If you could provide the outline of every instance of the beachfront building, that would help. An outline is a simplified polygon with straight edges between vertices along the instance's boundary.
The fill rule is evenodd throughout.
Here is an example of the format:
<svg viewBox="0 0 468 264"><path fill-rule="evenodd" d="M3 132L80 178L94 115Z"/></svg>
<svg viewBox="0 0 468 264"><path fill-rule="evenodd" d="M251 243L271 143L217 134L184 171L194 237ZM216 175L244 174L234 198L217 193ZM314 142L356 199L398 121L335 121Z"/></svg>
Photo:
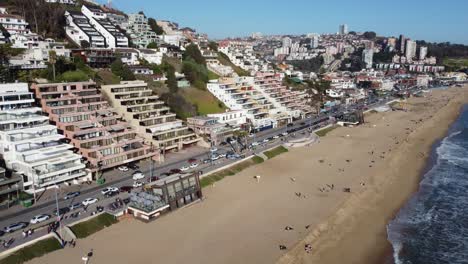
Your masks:
<svg viewBox="0 0 468 264"><path fill-rule="evenodd" d="M29 92L27 83L16 83L12 84L0 84L0 154L5 163L6 168L21 176L24 190L28 192L38 192L62 182L77 183L81 180L87 180L88 173L85 169L85 165L82 161L82 156L71 151L72 145L64 143L65 136L58 133L56 126L49 124L49 118L43 115L41 108L35 107L33 93Z"/></svg>
<svg viewBox="0 0 468 264"><path fill-rule="evenodd" d="M238 110L245 111L245 114L251 126L251 130L264 130L278 126L276 120L270 117L270 110L273 110L273 105L259 92L254 87L254 77L235 77L233 78L221 78L218 80L212 80L207 85L207 89L230 109L234 111Z"/></svg>
<svg viewBox="0 0 468 264"><path fill-rule="evenodd" d="M134 216L135 217L146 221L154 219L167 212L175 210L197 201L203 197L202 190L198 173L189 173L185 174L180 174L172 175L149 184L145 185L144 190L132 192L130 196L130 202L126 212Z"/></svg>
<svg viewBox="0 0 468 264"><path fill-rule="evenodd" d="M258 91L274 106L274 110L270 111L271 114L288 116L287 124L294 119L304 118L311 115L314 109L307 104L306 93L299 91L293 91L282 84L282 78L279 73L269 72L258 72L255 76L255 80L254 88Z"/></svg>
<svg viewBox="0 0 468 264"><path fill-rule="evenodd" d="M0 24L9 34L13 35L17 35L25 34L31 31L29 29L29 24L27 23L23 17L16 15L9 14L5 12L6 13L1 13L0 16Z"/></svg>
<svg viewBox="0 0 468 264"><path fill-rule="evenodd" d="M175 114L171 112L169 107L165 106L164 102L160 100L159 96L153 94L153 92L144 81L124 81L116 85L106 85L102 86L102 90L107 96L111 104L117 111L121 115L133 126L138 129L136 130L155 146L163 151L177 149L181 149L198 143L201 139L180 120L177 119Z"/></svg>
<svg viewBox="0 0 468 264"><path fill-rule="evenodd" d="M128 15L128 24L126 30L130 37L134 45L140 48L145 48L151 43L159 41L157 34L151 30L151 28L148 23L148 18L144 14L140 13L136 13Z"/></svg>
<svg viewBox="0 0 468 264"><path fill-rule="evenodd" d="M121 119L114 109L110 107L108 103L99 92L95 82L76 82L74 83L56 83L34 84L30 87L34 92L37 100L41 105L44 112L48 114L51 122L56 125L61 132L87 161L88 167L94 172L115 167L153 156L149 146L144 144L143 139L138 136L136 131L128 123Z"/></svg>
<svg viewBox="0 0 468 264"><path fill-rule="evenodd" d="M239 130L239 127L234 127L230 126L225 123L220 123L216 117L204 116L199 116L197 117L192 117L187 119L187 123L188 127L194 131L198 135L205 138L209 142L213 145L218 145L226 141L226 139L233 136L235 131Z"/></svg>
<svg viewBox="0 0 468 264"><path fill-rule="evenodd" d="M7 176L7 173L5 169L6 168L0 167L0 203L11 200L14 196L17 200L19 197L19 192L22 191L22 181L21 176L13 172L11 176Z"/></svg>

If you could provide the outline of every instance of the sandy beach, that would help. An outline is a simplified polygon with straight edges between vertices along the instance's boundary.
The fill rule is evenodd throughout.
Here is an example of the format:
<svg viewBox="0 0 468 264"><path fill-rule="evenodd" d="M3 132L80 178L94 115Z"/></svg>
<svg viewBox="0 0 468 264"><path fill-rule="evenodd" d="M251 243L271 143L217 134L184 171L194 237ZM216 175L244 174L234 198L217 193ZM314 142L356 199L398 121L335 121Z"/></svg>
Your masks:
<svg viewBox="0 0 468 264"><path fill-rule="evenodd" d="M433 91L422 98L412 98L408 100L408 112L398 111L366 115L366 124L352 128L339 128L332 131L318 143L309 147L293 149L283 155L218 182L215 186L204 189L205 200L146 224L135 220L127 219L86 239L78 241L75 248L66 248L27 263L67 264L82 263L81 257L92 248L95 254L89 263L214 263L278 263L282 264L311 263L378 263L388 246L385 229L387 222L417 188L420 174L434 141L444 136L449 126L457 116L461 105L468 102L468 87ZM311 244L312 252L307 254L304 250L304 244ZM259 183L252 177L256 175L262 175ZM280 250L278 245L285 245L288 250ZM351 193L343 192L343 188L350 188ZM284 230L288 225L294 230Z"/></svg>

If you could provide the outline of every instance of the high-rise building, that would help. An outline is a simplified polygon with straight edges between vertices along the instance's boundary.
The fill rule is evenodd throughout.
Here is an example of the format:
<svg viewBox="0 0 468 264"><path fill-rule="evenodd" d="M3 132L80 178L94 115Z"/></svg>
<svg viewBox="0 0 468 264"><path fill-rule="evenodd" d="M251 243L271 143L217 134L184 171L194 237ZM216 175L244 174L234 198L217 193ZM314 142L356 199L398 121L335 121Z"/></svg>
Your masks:
<svg viewBox="0 0 468 264"><path fill-rule="evenodd" d="M390 52L394 50L397 46L397 39L392 37L387 39L387 48Z"/></svg>
<svg viewBox="0 0 468 264"><path fill-rule="evenodd" d="M292 45L292 39L288 37L286 37L282 39L282 47L291 47Z"/></svg>
<svg viewBox="0 0 468 264"><path fill-rule="evenodd" d="M310 44L311 48L316 49L314 48L318 48L319 44L319 36L317 35L313 35L311 39L311 43Z"/></svg>
<svg viewBox="0 0 468 264"><path fill-rule="evenodd" d="M362 55L362 59L365 64L366 64L366 68L368 69L372 68L373 62L373 58L374 50L372 49L364 49Z"/></svg>
<svg viewBox="0 0 468 264"><path fill-rule="evenodd" d="M428 48L424 46L421 46L420 49L419 56L419 60L424 60L426 58L428 50Z"/></svg>
<svg viewBox="0 0 468 264"><path fill-rule="evenodd" d="M409 39L407 40L406 41L406 45L405 43L406 48L405 52L405 56L408 61L411 61L416 55L416 49L417 47L416 42Z"/></svg>
<svg viewBox="0 0 468 264"><path fill-rule="evenodd" d="M399 38L398 45L398 49L402 55L403 54L405 53L405 47L406 39L404 35L400 35Z"/></svg>
<svg viewBox="0 0 468 264"><path fill-rule="evenodd" d="M71 151L73 146L64 142L66 137L58 133L56 126L49 124L49 118L42 114L42 109L34 106L35 100L26 83L15 83L11 84L0 84L0 155L5 162L6 167L22 177L24 191L34 193L64 182L78 183L78 179L84 180L88 173L82 160L82 156ZM67 106L64 102L61 106L65 108Z"/></svg>
<svg viewBox="0 0 468 264"><path fill-rule="evenodd" d="M343 24L339 26L339 34L342 35L348 34L348 26L347 24Z"/></svg>

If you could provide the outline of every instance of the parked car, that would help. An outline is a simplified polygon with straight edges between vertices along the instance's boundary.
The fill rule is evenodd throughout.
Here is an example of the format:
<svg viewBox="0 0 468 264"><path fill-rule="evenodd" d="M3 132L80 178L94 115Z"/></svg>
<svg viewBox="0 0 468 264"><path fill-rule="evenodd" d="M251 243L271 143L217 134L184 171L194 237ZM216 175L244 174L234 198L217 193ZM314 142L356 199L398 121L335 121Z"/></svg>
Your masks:
<svg viewBox="0 0 468 264"><path fill-rule="evenodd" d="M135 181L133 184L133 188L138 188L143 186L143 183L139 182L140 181Z"/></svg>
<svg viewBox="0 0 468 264"><path fill-rule="evenodd" d="M114 187L109 187L105 188L100 192L104 195L106 195L111 192L118 192L119 190L118 188Z"/></svg>
<svg viewBox="0 0 468 264"><path fill-rule="evenodd" d="M119 194L119 193L118 189L117 191L113 191L109 192L104 196L107 197L107 198L115 196Z"/></svg>
<svg viewBox="0 0 468 264"><path fill-rule="evenodd" d="M132 186L123 186L119 188L120 192L126 192L130 193L133 188Z"/></svg>
<svg viewBox="0 0 468 264"><path fill-rule="evenodd" d="M145 178L145 175L142 173L138 171L134 173L133 174L132 176L133 180L139 180Z"/></svg>
<svg viewBox="0 0 468 264"><path fill-rule="evenodd" d="M206 164L211 162L211 159L205 159L204 161L203 159L203 164Z"/></svg>
<svg viewBox="0 0 468 264"><path fill-rule="evenodd" d="M129 170L129 168L125 166L120 166L117 168L120 172L121 171L125 172Z"/></svg>
<svg viewBox="0 0 468 264"><path fill-rule="evenodd" d="M179 169L171 169L170 172L172 174L177 174L183 172Z"/></svg>
<svg viewBox="0 0 468 264"><path fill-rule="evenodd" d="M254 142L250 145L254 146L258 146L260 144L258 142Z"/></svg>
<svg viewBox="0 0 468 264"><path fill-rule="evenodd" d="M265 139L261 142L266 143L270 141L271 140L267 138Z"/></svg>
<svg viewBox="0 0 468 264"><path fill-rule="evenodd" d="M78 192L73 192L67 193L64 197L65 201L66 200L76 197L80 195L80 192L76 191Z"/></svg>
<svg viewBox="0 0 468 264"><path fill-rule="evenodd" d="M171 173L165 172L167 173L162 173L160 174L161 178L163 178L171 175Z"/></svg>
<svg viewBox="0 0 468 264"><path fill-rule="evenodd" d="M197 161L197 159L191 158L193 159L189 159L188 162L190 164L198 162Z"/></svg>
<svg viewBox="0 0 468 264"><path fill-rule="evenodd" d="M200 165L197 163L192 163L190 166L190 168L196 168Z"/></svg>
<svg viewBox="0 0 468 264"><path fill-rule="evenodd" d="M131 169L136 171L137 170L139 169L138 165L137 165L134 163L129 163L131 164L127 164L127 167Z"/></svg>
<svg viewBox="0 0 468 264"><path fill-rule="evenodd" d="M212 147L210 150L212 153L217 151L219 150L215 147Z"/></svg>
<svg viewBox="0 0 468 264"><path fill-rule="evenodd" d="M283 136L287 136L288 134L288 132L283 132L282 134Z"/></svg>
<svg viewBox="0 0 468 264"><path fill-rule="evenodd" d="M62 207L64 208L59 208L59 209L58 213L56 208L53 212L53 215L60 216L58 215L63 215L69 212L70 212L70 208L68 207Z"/></svg>
<svg viewBox="0 0 468 264"><path fill-rule="evenodd" d="M41 215L37 215L33 217L30 221L31 224L37 224L45 221L49 219L50 219L50 215L44 214L39 214Z"/></svg>
<svg viewBox="0 0 468 264"><path fill-rule="evenodd" d="M281 136L277 135L276 135L272 138L275 139L277 139Z"/></svg>
<svg viewBox="0 0 468 264"><path fill-rule="evenodd" d="M22 229L28 226L28 223L22 222L17 222L19 223L15 223L8 226L4 228L5 232L7 233L11 233L18 230Z"/></svg>
<svg viewBox="0 0 468 264"><path fill-rule="evenodd" d="M83 205L82 203L77 203L73 204L69 207L71 211L72 210L75 210L80 208L84 206Z"/></svg>
<svg viewBox="0 0 468 264"><path fill-rule="evenodd" d="M188 166L184 166L179 169L183 172L183 171L187 171L191 168Z"/></svg>
<svg viewBox="0 0 468 264"><path fill-rule="evenodd" d="M95 198L88 198L83 201L82 202L83 206L88 206L95 203L99 201L99 199Z"/></svg>

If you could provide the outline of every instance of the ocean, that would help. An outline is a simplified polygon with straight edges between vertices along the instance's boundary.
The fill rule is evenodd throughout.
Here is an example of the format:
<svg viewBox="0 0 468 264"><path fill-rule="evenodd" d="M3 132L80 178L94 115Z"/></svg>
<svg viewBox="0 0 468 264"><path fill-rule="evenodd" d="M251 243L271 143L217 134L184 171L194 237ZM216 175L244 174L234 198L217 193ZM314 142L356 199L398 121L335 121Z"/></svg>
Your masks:
<svg viewBox="0 0 468 264"><path fill-rule="evenodd" d="M435 143L432 150L431 157L422 177L419 189L401 209L387 227L388 240L393 245L393 256L389 263L402 264L446 264L468 263L468 105L464 106L460 115L450 128L446 137L439 142Z"/></svg>

